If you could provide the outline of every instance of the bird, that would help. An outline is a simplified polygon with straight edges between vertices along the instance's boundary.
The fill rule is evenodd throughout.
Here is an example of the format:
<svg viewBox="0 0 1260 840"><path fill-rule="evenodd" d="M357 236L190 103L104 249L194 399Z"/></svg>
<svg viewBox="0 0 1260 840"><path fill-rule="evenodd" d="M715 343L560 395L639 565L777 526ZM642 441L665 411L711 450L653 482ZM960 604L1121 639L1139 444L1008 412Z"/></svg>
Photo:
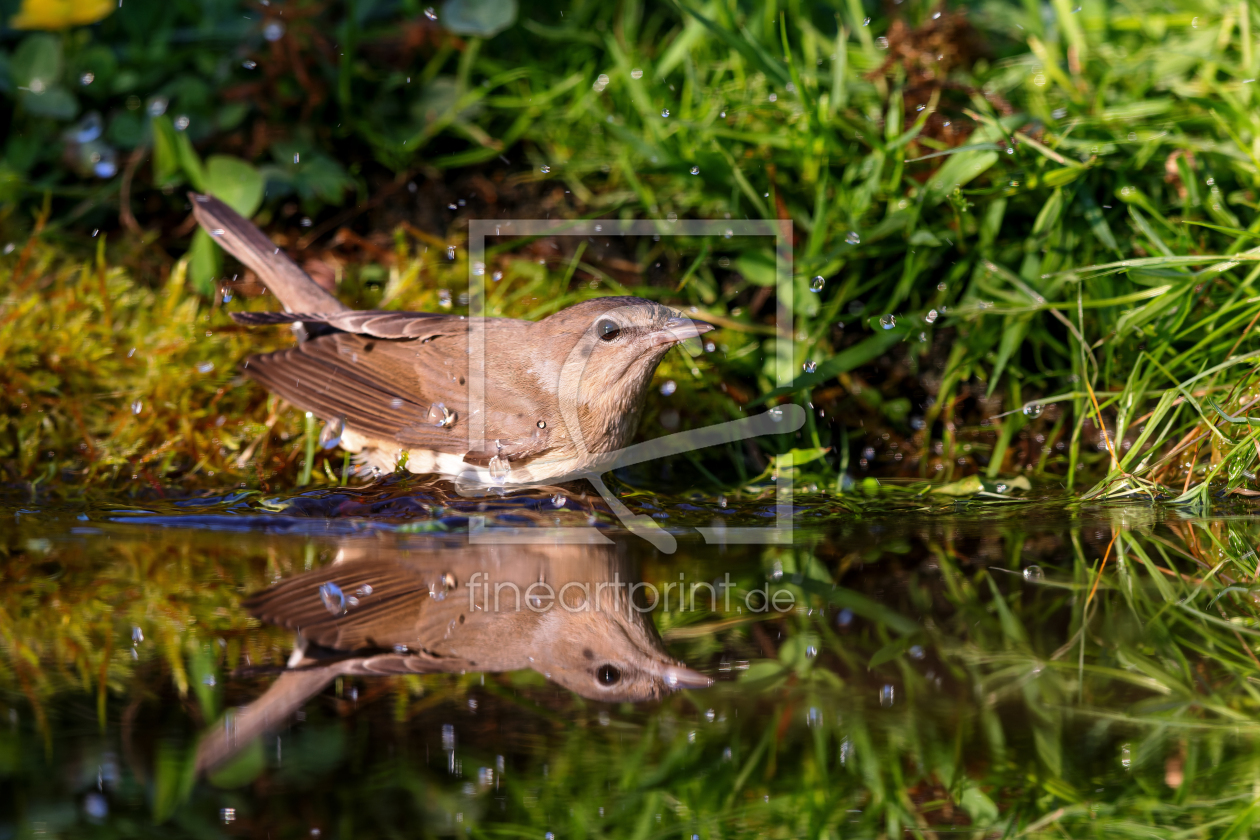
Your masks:
<svg viewBox="0 0 1260 840"><path fill-rule="evenodd" d="M274 683L254 702L228 713L200 739L196 761L199 772L213 772L255 739L275 730L336 677L435 673L496 672L531 669L587 699L609 702L648 702L675 690L709 688L713 680L668 657L642 598L634 598L635 573L621 546L468 546L406 551L371 540L346 541L331 565L285 579L244 601L245 608L259 620L294 630L298 635L293 655Z"/></svg>
<svg viewBox="0 0 1260 840"><path fill-rule="evenodd" d="M244 374L295 406L328 422L332 440L354 455L361 472L391 472L401 466L414 473L433 473L491 486L547 484L596 472L634 438L656 368L669 349L714 327L663 304L637 297L613 296L584 300L538 321L382 310L352 310L319 286L259 229L214 196L190 193L195 218L217 243L253 270L284 307L285 312L233 312L233 320L246 325L299 324L306 337L291 349L251 356L244 363ZM474 344L484 348L484 365L472 363Z"/></svg>

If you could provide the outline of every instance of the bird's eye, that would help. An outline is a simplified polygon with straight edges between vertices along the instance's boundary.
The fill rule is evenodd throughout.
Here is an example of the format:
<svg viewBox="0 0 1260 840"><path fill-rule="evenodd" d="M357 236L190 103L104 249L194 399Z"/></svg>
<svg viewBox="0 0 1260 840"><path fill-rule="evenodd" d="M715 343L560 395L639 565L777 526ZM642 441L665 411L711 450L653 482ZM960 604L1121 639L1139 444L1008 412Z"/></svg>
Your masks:
<svg viewBox="0 0 1260 840"><path fill-rule="evenodd" d="M596 323L596 332L599 338L604 341L611 341L617 338L621 330L619 326L613 321L609 319L602 319Z"/></svg>
<svg viewBox="0 0 1260 840"><path fill-rule="evenodd" d="M613 686L620 682L622 676L620 670L614 666L609 664L605 664L598 669L597 676L599 683L604 686Z"/></svg>

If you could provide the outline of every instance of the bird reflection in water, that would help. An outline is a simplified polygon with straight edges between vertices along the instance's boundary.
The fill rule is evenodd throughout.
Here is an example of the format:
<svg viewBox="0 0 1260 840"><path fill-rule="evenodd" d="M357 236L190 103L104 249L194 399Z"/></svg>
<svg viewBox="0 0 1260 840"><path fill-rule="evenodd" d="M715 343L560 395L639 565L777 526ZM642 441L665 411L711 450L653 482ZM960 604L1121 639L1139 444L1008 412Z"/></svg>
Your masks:
<svg viewBox="0 0 1260 840"><path fill-rule="evenodd" d="M652 700L674 689L708 687L713 680L669 658L642 598L636 598L633 567L616 546L554 546L498 545L406 551L368 541L347 543L330 566L286 579L245 601L246 608L258 619L297 631L295 651L279 677L257 701L230 712L205 736L198 749L197 766L201 772L220 766L256 738L284 725L289 717L338 676L357 676L533 670L588 699L612 702Z"/></svg>

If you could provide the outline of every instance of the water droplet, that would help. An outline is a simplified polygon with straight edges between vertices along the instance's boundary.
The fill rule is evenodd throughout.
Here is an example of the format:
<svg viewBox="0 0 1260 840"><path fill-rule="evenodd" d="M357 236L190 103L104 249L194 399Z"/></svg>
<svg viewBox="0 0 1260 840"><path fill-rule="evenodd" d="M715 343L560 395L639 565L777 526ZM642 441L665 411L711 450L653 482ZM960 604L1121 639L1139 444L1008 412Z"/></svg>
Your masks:
<svg viewBox="0 0 1260 840"><path fill-rule="evenodd" d="M778 582L783 579L784 573L781 561L775 560L772 565L771 572L768 579L773 582Z"/></svg>
<svg viewBox="0 0 1260 840"><path fill-rule="evenodd" d="M896 326L896 317L892 314L886 314L880 318L880 324L883 329L890 330Z"/></svg>
<svg viewBox="0 0 1260 840"><path fill-rule="evenodd" d="M550 499L554 507L559 508L564 507L568 499L562 494L556 494Z"/></svg>
<svg viewBox="0 0 1260 840"><path fill-rule="evenodd" d="M733 237L733 230L727 228L724 232L724 238L729 239Z"/></svg>
<svg viewBox="0 0 1260 840"><path fill-rule="evenodd" d="M319 443L321 448L326 451L335 449L340 444L345 428L345 422L343 418L336 417L327 421L319 436Z"/></svg>
<svg viewBox="0 0 1260 840"><path fill-rule="evenodd" d="M399 409L403 407L404 403L404 399L396 397L390 400L390 406L395 409Z"/></svg>
<svg viewBox="0 0 1260 840"><path fill-rule="evenodd" d="M817 646L813 645L807 645L805 652L806 657L811 659L816 658L819 652Z"/></svg>
<svg viewBox="0 0 1260 840"><path fill-rule="evenodd" d="M551 170L549 165L544 164L539 167L540 172L543 174L549 174Z"/></svg>
<svg viewBox="0 0 1260 840"><path fill-rule="evenodd" d="M374 590L370 584L364 584L357 589L355 594L362 597L372 595Z"/></svg>
<svg viewBox="0 0 1260 840"><path fill-rule="evenodd" d="M538 420L536 426L540 429L545 429L547 424L545 420Z"/></svg>
<svg viewBox="0 0 1260 840"><path fill-rule="evenodd" d="M1043 581L1045 577L1044 572L1038 565L1030 565L1023 570L1023 576L1026 581L1035 582L1039 582Z"/></svg>
<svg viewBox="0 0 1260 840"><path fill-rule="evenodd" d="M443 601L447 596L456 586L456 579L452 573L446 572L437 582L429 583L429 592L431 599L438 601Z"/></svg>
<svg viewBox="0 0 1260 840"><path fill-rule="evenodd" d="M633 68L630 74L632 79L637 80L643 78L643 70L638 68Z"/></svg>
<svg viewBox="0 0 1260 840"><path fill-rule="evenodd" d="M285 29L283 23L276 21L271 21L266 24L263 29L263 34L265 39L270 42L276 42L284 35Z"/></svg>
<svg viewBox="0 0 1260 840"><path fill-rule="evenodd" d="M813 374L817 369L817 363L812 360L808 360L803 363L803 370L807 373Z"/></svg>
<svg viewBox="0 0 1260 840"><path fill-rule="evenodd" d="M94 73L90 72L85 72L80 77L80 84L83 86L89 86L94 82L95 78Z"/></svg>
<svg viewBox="0 0 1260 840"><path fill-rule="evenodd" d="M228 823L233 822L236 818L236 813L235 808L229 807L225 807L220 810L220 818L223 823Z"/></svg>
<svg viewBox="0 0 1260 840"><path fill-rule="evenodd" d="M213 362L207 361L196 364L197 371L203 374L207 374L213 371L215 366Z"/></svg>
<svg viewBox="0 0 1260 840"><path fill-rule="evenodd" d="M142 413L143 408L143 404L141 400L136 400L131 403L131 410L134 415L138 415Z"/></svg>
<svg viewBox="0 0 1260 840"><path fill-rule="evenodd" d="M809 287L811 292L818 293L824 289L826 282L825 278L820 275L814 277L811 282Z"/></svg>
<svg viewBox="0 0 1260 840"><path fill-rule="evenodd" d="M1121 745L1120 750L1120 762L1122 766L1127 769L1130 768L1132 762L1131 757L1131 749L1130 744L1126 743Z"/></svg>
<svg viewBox="0 0 1260 840"><path fill-rule="evenodd" d="M429 423L441 428L450 428L457 421L457 413L450 411L443 403L439 402L431 405L427 413L426 418Z"/></svg>
<svg viewBox="0 0 1260 840"><path fill-rule="evenodd" d="M190 126L190 118L185 115L180 115L172 122L177 131L184 131Z"/></svg>
<svg viewBox="0 0 1260 840"><path fill-rule="evenodd" d="M674 380L668 380L660 386L660 393L665 396L669 396L675 393L677 386Z"/></svg>
<svg viewBox="0 0 1260 840"><path fill-rule="evenodd" d="M921 660L925 657L925 652L922 646L918 645L913 645L908 650L909 655L914 659Z"/></svg>
<svg viewBox="0 0 1260 840"><path fill-rule="evenodd" d="M869 26L871 22L871 18L870 17L866 17L863 21L863 26Z"/></svg>
<svg viewBox="0 0 1260 840"><path fill-rule="evenodd" d="M806 723L809 728L816 728L822 725L823 721L822 713L821 709L815 707L811 707L807 710L806 719Z"/></svg>
<svg viewBox="0 0 1260 840"><path fill-rule="evenodd" d="M690 169L690 173L693 175L698 175L700 171L699 167L693 165Z"/></svg>
<svg viewBox="0 0 1260 840"><path fill-rule="evenodd" d="M784 414L783 409L779 407L772 407L766 412L772 421L776 423L782 421Z"/></svg>
<svg viewBox="0 0 1260 840"><path fill-rule="evenodd" d="M661 114L662 118L667 118L671 115L668 109L662 109Z"/></svg>
<svg viewBox="0 0 1260 840"><path fill-rule="evenodd" d="M492 280L495 282L501 281L504 275L502 271L495 271L492 275Z"/></svg>
<svg viewBox="0 0 1260 840"><path fill-rule="evenodd" d="M427 7L424 11L425 17L430 20L434 21L438 20L438 16L433 7Z"/></svg>
<svg viewBox="0 0 1260 840"><path fill-rule="evenodd" d="M331 614L337 616L344 614L346 610L346 598L340 587L330 580L319 587L319 597L325 608Z"/></svg>
<svg viewBox="0 0 1260 840"><path fill-rule="evenodd" d="M879 702L881 706L887 708L892 706L895 701L895 687L889 684L880 687L879 696Z"/></svg>
<svg viewBox="0 0 1260 840"><path fill-rule="evenodd" d="M491 478L500 482L504 481L508 476L511 470L509 459L501 455L496 455L489 460L488 468Z"/></svg>
<svg viewBox="0 0 1260 840"><path fill-rule="evenodd" d="M131 635L133 645L141 643L144 641L144 637L142 629L138 626L133 625Z"/></svg>
<svg viewBox="0 0 1260 840"><path fill-rule="evenodd" d="M837 626L843 629L849 627L852 623L854 618L854 614L849 608L844 608L839 613L836 620Z"/></svg>
<svg viewBox="0 0 1260 840"><path fill-rule="evenodd" d="M255 61L248 59L242 62L242 66L244 69L251 70L256 69L257 65Z"/></svg>
<svg viewBox="0 0 1260 840"><path fill-rule="evenodd" d="M845 238L846 243L853 245L860 244L860 235L855 231L849 231Z"/></svg>
<svg viewBox="0 0 1260 840"><path fill-rule="evenodd" d="M1031 418L1039 417L1044 411L1045 407L1043 404L1034 402L1024 406L1022 410L1023 414Z"/></svg>
<svg viewBox="0 0 1260 840"><path fill-rule="evenodd" d="M768 96L768 101L772 102L772 103L777 101L777 94L772 92Z"/></svg>

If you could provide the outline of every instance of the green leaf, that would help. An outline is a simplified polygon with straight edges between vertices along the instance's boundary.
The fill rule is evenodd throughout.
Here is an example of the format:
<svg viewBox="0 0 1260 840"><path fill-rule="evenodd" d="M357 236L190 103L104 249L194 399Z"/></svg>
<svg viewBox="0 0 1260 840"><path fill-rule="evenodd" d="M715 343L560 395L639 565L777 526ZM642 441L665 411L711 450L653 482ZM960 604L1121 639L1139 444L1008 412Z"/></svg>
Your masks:
<svg viewBox="0 0 1260 840"><path fill-rule="evenodd" d="M41 94L58 85L62 77L64 66L63 56L60 38L48 33L36 33L25 38L14 52L10 66L11 77L15 85L37 95Z"/></svg>
<svg viewBox="0 0 1260 840"><path fill-rule="evenodd" d="M824 448L794 449L782 455L777 455L772 458L775 470L801 466L821 458L831 450L828 446Z"/></svg>
<svg viewBox="0 0 1260 840"><path fill-rule="evenodd" d="M196 779L195 753L185 754L184 750L176 744L164 741L158 747L154 771L153 820L155 824L161 824L171 817L179 805L187 800Z"/></svg>
<svg viewBox="0 0 1260 840"><path fill-rule="evenodd" d="M895 659L906 651L910 645L911 637L906 635L883 646L873 655L868 663L868 671Z"/></svg>
<svg viewBox="0 0 1260 840"><path fill-rule="evenodd" d="M995 803L979 787L972 785L965 789L959 799L959 803L972 819L973 823L981 827L991 825L999 819L999 812Z"/></svg>
<svg viewBox="0 0 1260 840"><path fill-rule="evenodd" d="M921 628L917 623L892 609L869 598L855 591L841 587L836 587L816 581L806 579L796 584L802 591L819 596L833 605L842 608L847 608L857 615L885 626L892 631L905 635L919 632Z"/></svg>
<svg viewBox="0 0 1260 840"><path fill-rule="evenodd" d="M61 120L71 119L78 113L78 104L73 95L59 85L47 88L38 94L28 90L19 91L19 100L25 111L31 114Z"/></svg>
<svg viewBox="0 0 1260 840"><path fill-rule="evenodd" d="M879 357L891 347L905 338L908 332L907 327L897 327L890 330L882 330L857 344L820 363L814 373L796 377L793 385L776 389L752 402L749 406L756 406L782 395L813 387L833 377L861 366Z"/></svg>
<svg viewBox="0 0 1260 840"><path fill-rule="evenodd" d="M239 158L222 155L214 155L207 160L205 170L204 190L223 201L247 219L256 212L261 203L264 189L264 179L257 169Z"/></svg>
<svg viewBox="0 0 1260 840"><path fill-rule="evenodd" d="M517 0L446 0L442 7L441 23L450 31L462 35L490 38L513 25L517 19L518 9Z"/></svg>
<svg viewBox="0 0 1260 840"><path fill-rule="evenodd" d="M176 131L168 116L154 117L152 122L154 138L154 178L159 187L175 186L186 179L197 191L206 192L206 175L200 159L185 132Z"/></svg>
<svg viewBox="0 0 1260 840"><path fill-rule="evenodd" d="M994 165L998 159L998 153L994 151L975 151L953 155L928 182L925 203L930 206L938 203L957 187L962 187Z"/></svg>
<svg viewBox="0 0 1260 840"><path fill-rule="evenodd" d="M755 682L783 677L785 673L784 666L775 660L765 660L751 665L740 677L740 682Z"/></svg>
<svg viewBox="0 0 1260 840"><path fill-rule="evenodd" d="M933 494L959 497L979 494L1000 495L1006 495L1016 490L1027 492L1031 490L1031 484L1025 476L1018 476L1011 478L986 479L978 475L972 475L965 478L943 485L932 488L929 492Z"/></svg>
<svg viewBox="0 0 1260 840"><path fill-rule="evenodd" d="M221 252L207 232L199 227L194 234L192 245L188 253L189 267L189 277L193 287L200 295L209 296L215 292L215 281L222 270L222 261Z"/></svg>
<svg viewBox="0 0 1260 840"><path fill-rule="evenodd" d="M744 278L754 285L766 287L773 287L776 282L776 264L774 254L767 250L746 251L735 261L735 267Z"/></svg>

